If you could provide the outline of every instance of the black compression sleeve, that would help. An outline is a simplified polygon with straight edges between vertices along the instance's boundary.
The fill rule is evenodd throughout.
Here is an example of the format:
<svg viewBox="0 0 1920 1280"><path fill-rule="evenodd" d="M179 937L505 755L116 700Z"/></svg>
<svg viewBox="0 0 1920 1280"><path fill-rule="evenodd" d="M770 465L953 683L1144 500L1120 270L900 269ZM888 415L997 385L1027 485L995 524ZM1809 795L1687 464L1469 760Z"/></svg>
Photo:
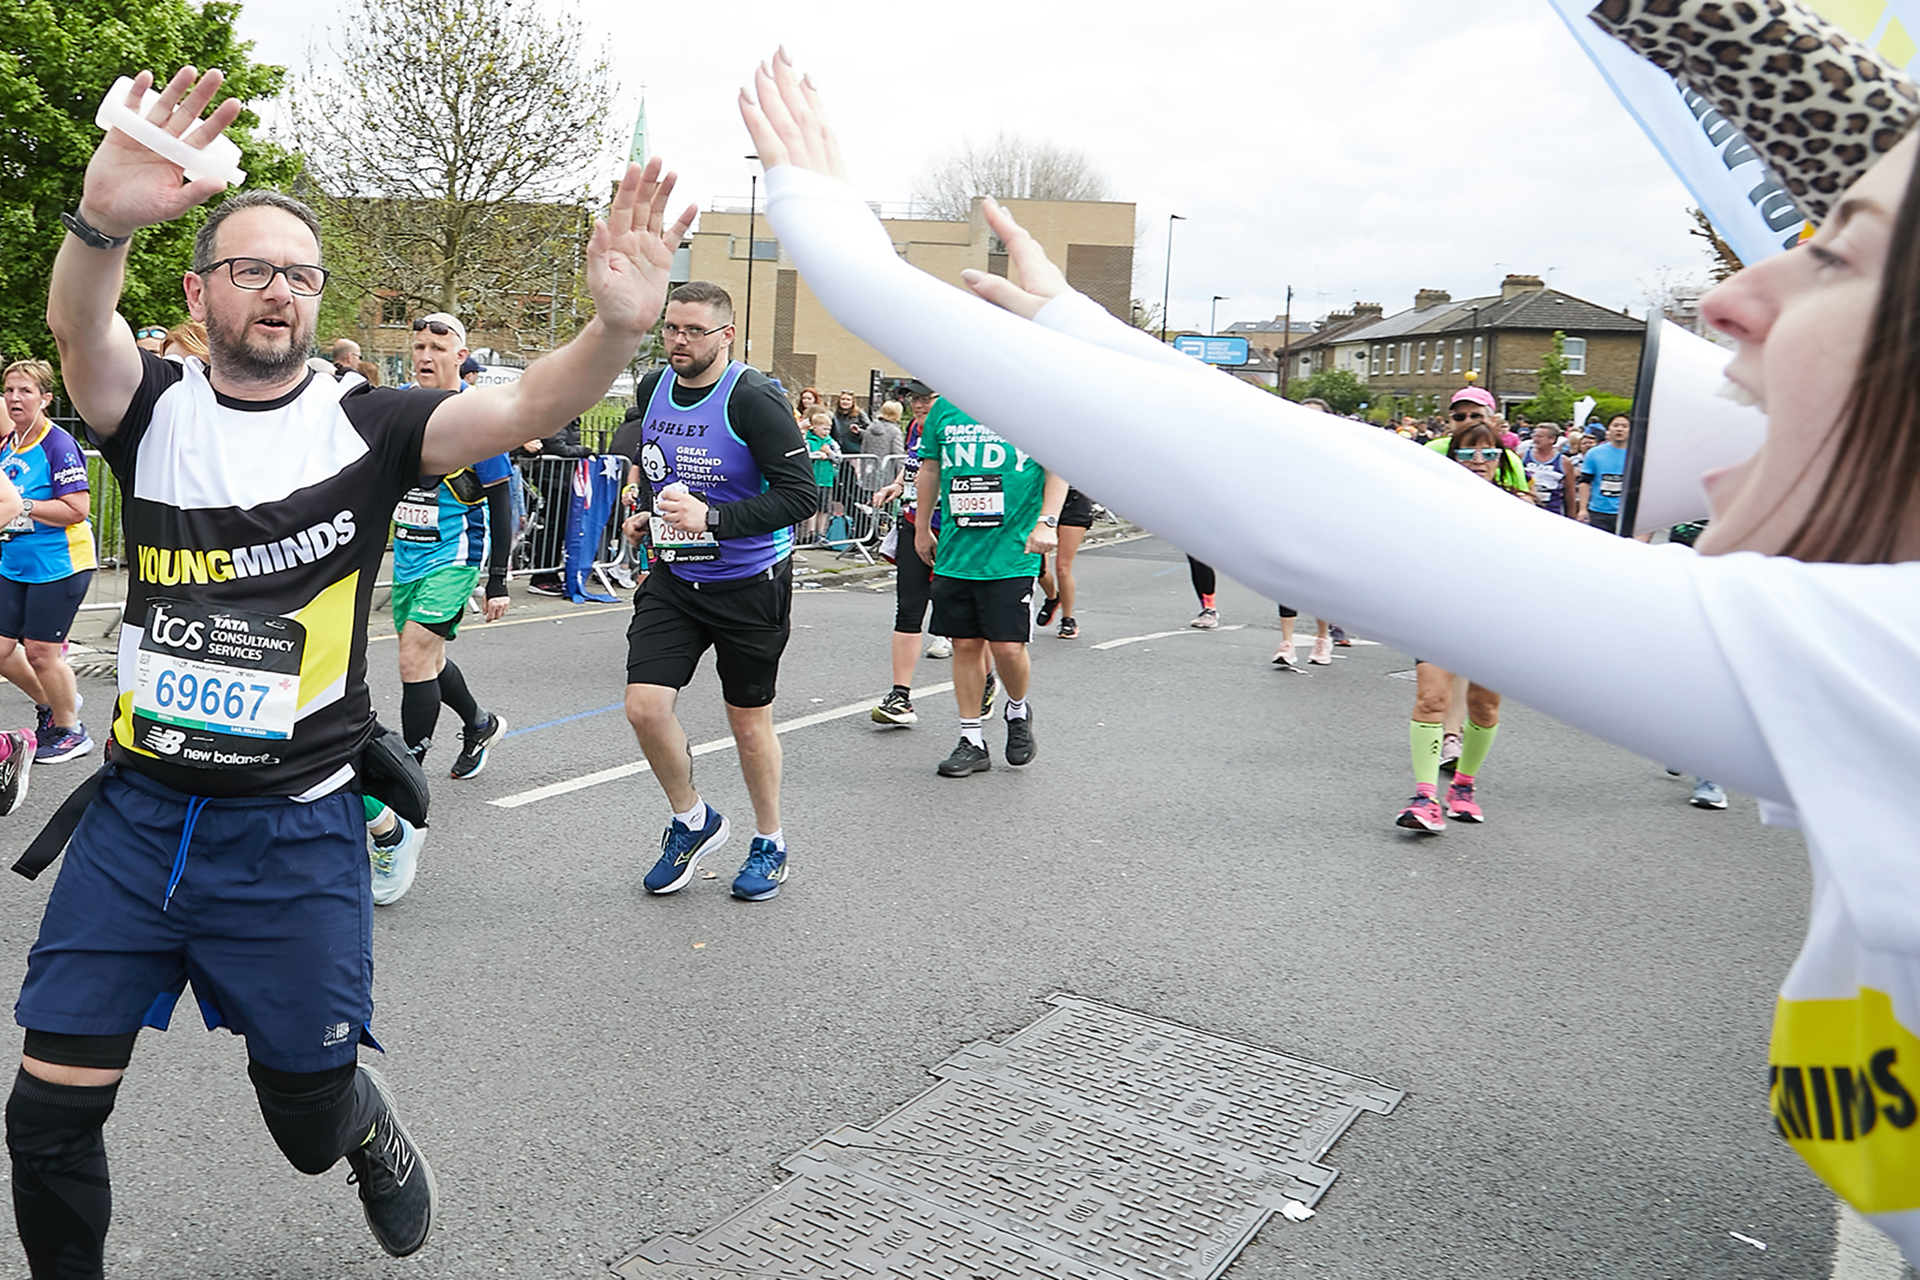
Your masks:
<svg viewBox="0 0 1920 1280"><path fill-rule="evenodd" d="M506 584L507 563L511 547L511 514L508 482L504 480L486 487L486 495L491 546L489 557L486 595L490 598L509 594Z"/></svg>
<svg viewBox="0 0 1920 1280"><path fill-rule="evenodd" d="M732 424L752 454L769 487L759 495L726 505L718 533L722 540L753 536L792 525L812 514L817 500L811 464L797 423L781 395L763 380L749 385L745 377L732 390L728 407Z"/></svg>

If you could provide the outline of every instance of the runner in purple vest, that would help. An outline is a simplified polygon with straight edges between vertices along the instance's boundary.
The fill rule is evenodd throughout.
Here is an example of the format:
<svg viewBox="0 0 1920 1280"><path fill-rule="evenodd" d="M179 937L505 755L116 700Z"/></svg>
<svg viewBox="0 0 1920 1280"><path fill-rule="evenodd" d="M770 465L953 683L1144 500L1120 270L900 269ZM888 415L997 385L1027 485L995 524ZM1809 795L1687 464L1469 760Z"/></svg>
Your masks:
<svg viewBox="0 0 1920 1280"><path fill-rule="evenodd" d="M670 367L642 381L635 400L643 406L634 457L642 490L642 510L627 522L628 538L649 537L657 565L638 590L629 633L626 715L674 813L662 837L661 854L643 882L650 894L675 893L691 881L700 858L726 843L730 824L694 789L687 738L674 707L706 649L713 647L728 718L757 823L748 858L732 884L733 895L753 902L775 897L789 872L779 806L782 755L771 717L779 661L790 632L792 524L812 513L816 494L806 446L784 398L764 373L726 358L734 332L732 298L718 285L696 280L677 287L668 302L662 331Z"/></svg>
<svg viewBox="0 0 1920 1280"><path fill-rule="evenodd" d="M1536 503L1553 514L1567 515L1566 497L1577 476L1575 464L1561 448L1559 428L1553 422L1534 424L1531 443L1522 454L1522 463L1532 484Z"/></svg>

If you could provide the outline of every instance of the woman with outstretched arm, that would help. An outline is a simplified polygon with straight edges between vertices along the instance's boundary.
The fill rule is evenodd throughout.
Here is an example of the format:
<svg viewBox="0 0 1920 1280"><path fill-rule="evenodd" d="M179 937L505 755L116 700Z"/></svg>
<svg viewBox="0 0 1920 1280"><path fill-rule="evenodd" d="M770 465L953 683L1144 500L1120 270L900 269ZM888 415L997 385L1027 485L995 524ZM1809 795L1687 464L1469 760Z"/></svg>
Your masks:
<svg viewBox="0 0 1920 1280"><path fill-rule="evenodd" d="M906 265L845 174L815 94L782 53L760 70L740 106L768 174L769 212L784 247L836 319L1031 453L1165 537L1265 594L1321 611L1641 754L1729 782L1760 797L1765 819L1805 829L1816 885L1809 935L1780 995L1772 1049L1771 1106L1781 1131L1826 1181L1920 1258L1920 858L1915 857L1909 798L1920 752L1920 406L1909 392L1920 372L1920 198L1915 139L1893 135L1808 244L1751 267L1705 299L1702 313L1739 345L1727 377L1769 410L1768 440L1755 457L1706 476L1715 518L1697 553L1610 537L1513 500L1430 451L1320 416L1205 368L1115 320L1069 286L1031 238L990 201L988 223L1007 244L1016 280L968 272L974 298ZM1493 593L1472 610L1436 610L1402 587L1408 530L1470 561L1538 562L1527 594ZM1625 617L1640 617L1665 643L1620 650L1609 681L1567 682L1558 656ZM1208 420L1215 447L1203 458L1164 450L1164 422ZM1811 651L1779 643L1781 615L1848 636L1846 645ZM1112 400L1089 414L1087 396Z"/></svg>

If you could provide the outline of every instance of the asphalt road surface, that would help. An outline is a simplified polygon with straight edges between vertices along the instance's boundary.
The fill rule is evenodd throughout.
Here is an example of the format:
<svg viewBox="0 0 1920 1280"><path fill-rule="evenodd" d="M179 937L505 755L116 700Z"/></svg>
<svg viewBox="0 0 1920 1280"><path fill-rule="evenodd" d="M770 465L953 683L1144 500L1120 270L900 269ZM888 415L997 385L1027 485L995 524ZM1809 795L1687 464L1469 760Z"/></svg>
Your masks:
<svg viewBox="0 0 1920 1280"><path fill-rule="evenodd" d="M1769 1130L1765 1058L1774 993L1800 938L1810 885L1799 835L1760 827L1749 798L1720 813L1688 807L1690 781L1511 703L1481 785L1489 822L1424 839L1391 824L1407 793L1408 658L1382 646L1351 648L1308 676L1273 671L1273 605L1225 581L1220 633L1186 631L1195 607L1179 552L1148 538L1083 556L1079 641L1035 640L1036 762L1006 768L999 722L988 724L994 771L954 781L933 774L958 734L951 694L922 695L918 727L883 730L863 713L886 687L891 588L801 591L775 713L780 722L863 704L785 735L785 814L794 874L777 901L744 905L726 894L753 820L731 751L701 756L695 778L737 833L705 878L665 900L639 889L667 811L650 775L629 776L506 808L491 803L639 759L621 713L626 612L534 600L452 646L475 692L514 728L478 780L436 783L435 820L415 889L376 917L377 1033L407 1123L436 1168L442 1200L434 1239L417 1259L392 1264L368 1236L344 1168L310 1179L286 1166L258 1119L237 1038L205 1031L185 1000L169 1033L144 1034L108 1132L116 1198L111 1277L589 1276L660 1232L698 1232L775 1184L777 1160L837 1126L873 1121L928 1086L927 1066L1036 1019L1046 993L1065 990L1374 1077L1409 1094L1394 1116L1363 1115L1325 1158L1341 1175L1309 1223L1271 1222L1233 1266L1237 1277L1817 1277L1833 1271L1834 1200ZM21 975L51 875L0 894L8 982ZM1566 659L1568 680L1607 681L1610 649L1663 642L1625 618ZM695 744L728 732L710 663L682 697L681 715ZM20 846L87 766L38 769L30 804L10 824ZM381 715L397 726L399 684L382 614L370 659ZM110 688L88 679L89 720L100 734ZM0 1277L25 1275L18 1252L0 1247ZM947 663L922 660L920 685L948 680Z"/></svg>

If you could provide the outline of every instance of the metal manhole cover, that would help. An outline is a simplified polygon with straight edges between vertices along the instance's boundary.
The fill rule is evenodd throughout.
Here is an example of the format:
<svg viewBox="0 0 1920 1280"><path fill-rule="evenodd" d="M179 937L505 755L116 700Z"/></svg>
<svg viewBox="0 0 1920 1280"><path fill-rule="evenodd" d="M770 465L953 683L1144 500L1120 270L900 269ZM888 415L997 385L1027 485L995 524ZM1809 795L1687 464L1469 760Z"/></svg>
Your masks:
<svg viewBox="0 0 1920 1280"><path fill-rule="evenodd" d="M1287 1201L1315 1204L1337 1175L1317 1161L1362 1111L1391 1114L1403 1091L1287 1055L1069 995L1055 994L1052 1011L1003 1042L971 1045L932 1070L940 1082L871 1127L838 1129L782 1163L796 1177L692 1240L663 1235L616 1266L622 1276L702 1280L720 1276L809 1277L864 1275L936 1280L990 1276L1101 1277L1105 1280L1212 1280Z"/></svg>

